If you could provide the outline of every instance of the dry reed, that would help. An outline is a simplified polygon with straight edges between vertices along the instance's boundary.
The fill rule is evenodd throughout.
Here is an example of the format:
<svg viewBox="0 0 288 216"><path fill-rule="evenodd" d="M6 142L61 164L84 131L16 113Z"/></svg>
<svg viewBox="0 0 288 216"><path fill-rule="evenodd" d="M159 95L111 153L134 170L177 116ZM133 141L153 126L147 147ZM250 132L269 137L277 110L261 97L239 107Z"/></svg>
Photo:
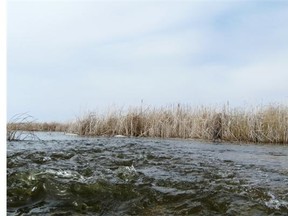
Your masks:
<svg viewBox="0 0 288 216"><path fill-rule="evenodd" d="M161 108L139 107L130 108L127 112L116 110L103 115L91 112L78 119L73 126L72 132L87 136L112 136L117 135L147 137L174 138L183 138L202 139L246 142L265 143L277 143L288 144L288 107L283 105L273 105L258 107L250 109L238 108L232 109L227 106L221 108L205 107L198 107L184 106L179 104Z"/></svg>
<svg viewBox="0 0 288 216"><path fill-rule="evenodd" d="M83 136L113 136L118 135L142 137L177 138L183 138L215 140L262 143L275 143L288 144L288 107L284 105L272 105L248 108L231 108L228 106L218 107L196 107L178 104L159 108L154 108L142 106L138 107L131 107L125 111L118 109L110 110L106 113L102 114L90 112L72 122L64 124L54 122L50 123L20 122L11 122L6 125L9 132L10 130L13 139L13 131L25 130L32 131L61 131L73 133ZM28 118L28 116L23 117Z"/></svg>

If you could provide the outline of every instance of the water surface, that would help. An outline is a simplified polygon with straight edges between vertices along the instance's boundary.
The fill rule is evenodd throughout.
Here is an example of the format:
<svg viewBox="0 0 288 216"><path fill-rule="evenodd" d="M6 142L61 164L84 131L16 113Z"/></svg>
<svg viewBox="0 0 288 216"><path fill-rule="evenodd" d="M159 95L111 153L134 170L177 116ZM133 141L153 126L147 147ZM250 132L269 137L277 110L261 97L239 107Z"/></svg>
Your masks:
<svg viewBox="0 0 288 216"><path fill-rule="evenodd" d="M38 133L40 140L13 141L7 143L7 195L8 215L288 215L288 146L214 143L186 140L174 140L135 138L86 138L66 135L61 133Z"/></svg>

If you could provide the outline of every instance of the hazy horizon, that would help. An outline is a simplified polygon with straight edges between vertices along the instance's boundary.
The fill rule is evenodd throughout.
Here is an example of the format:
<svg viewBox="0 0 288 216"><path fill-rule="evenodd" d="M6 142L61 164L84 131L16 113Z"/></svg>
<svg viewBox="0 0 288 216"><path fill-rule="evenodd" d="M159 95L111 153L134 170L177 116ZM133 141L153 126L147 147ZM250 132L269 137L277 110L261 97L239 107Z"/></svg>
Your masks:
<svg viewBox="0 0 288 216"><path fill-rule="evenodd" d="M288 2L280 1L153 1L26 1L7 0L7 46L8 50L7 79L7 120L16 114L27 112L39 121L62 121L71 120L88 111L103 111L110 107L128 108L132 106L148 105L157 107L180 103L180 104L219 106L229 103L231 107L275 103L288 104L288 60L288 30L286 26L288 21Z"/></svg>

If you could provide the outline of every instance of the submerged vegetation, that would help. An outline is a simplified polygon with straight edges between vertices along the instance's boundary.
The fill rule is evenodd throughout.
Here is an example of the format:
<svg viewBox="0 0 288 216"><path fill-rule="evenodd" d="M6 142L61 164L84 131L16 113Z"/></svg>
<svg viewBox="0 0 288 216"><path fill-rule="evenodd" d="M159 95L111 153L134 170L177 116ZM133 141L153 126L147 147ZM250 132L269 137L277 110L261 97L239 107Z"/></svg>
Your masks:
<svg viewBox="0 0 288 216"><path fill-rule="evenodd" d="M113 136L118 135L144 137L177 138L188 138L197 139L247 142L264 143L277 143L288 144L288 107L284 105L276 105L262 106L250 108L235 108L233 109L228 106L224 106L220 108L204 107L192 107L188 105L182 105L178 104L160 108L142 107L133 107L125 111L118 109L113 110L103 114L92 112L86 114L72 122L64 124L58 123L38 123L20 124L8 123L8 131L11 126L25 130L58 131L73 133L83 136Z"/></svg>

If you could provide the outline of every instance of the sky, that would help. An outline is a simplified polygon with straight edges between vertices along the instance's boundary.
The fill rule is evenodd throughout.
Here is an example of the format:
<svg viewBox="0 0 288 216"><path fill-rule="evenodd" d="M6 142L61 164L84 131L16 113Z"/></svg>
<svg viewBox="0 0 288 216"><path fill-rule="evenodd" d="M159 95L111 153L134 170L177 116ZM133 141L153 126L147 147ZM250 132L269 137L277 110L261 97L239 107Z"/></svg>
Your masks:
<svg viewBox="0 0 288 216"><path fill-rule="evenodd" d="M159 1L106 1L64 0L60 1L44 0L33 1L7 0L7 120L16 114L27 112L40 122L48 121L57 121L61 122L72 120L88 111L105 111L111 107L125 107L145 105L156 107L179 103L193 106L206 105L211 106L224 104L229 102L230 106L263 105L273 103L281 103L288 104L288 27L288 1L232 1L196 1Z"/></svg>

